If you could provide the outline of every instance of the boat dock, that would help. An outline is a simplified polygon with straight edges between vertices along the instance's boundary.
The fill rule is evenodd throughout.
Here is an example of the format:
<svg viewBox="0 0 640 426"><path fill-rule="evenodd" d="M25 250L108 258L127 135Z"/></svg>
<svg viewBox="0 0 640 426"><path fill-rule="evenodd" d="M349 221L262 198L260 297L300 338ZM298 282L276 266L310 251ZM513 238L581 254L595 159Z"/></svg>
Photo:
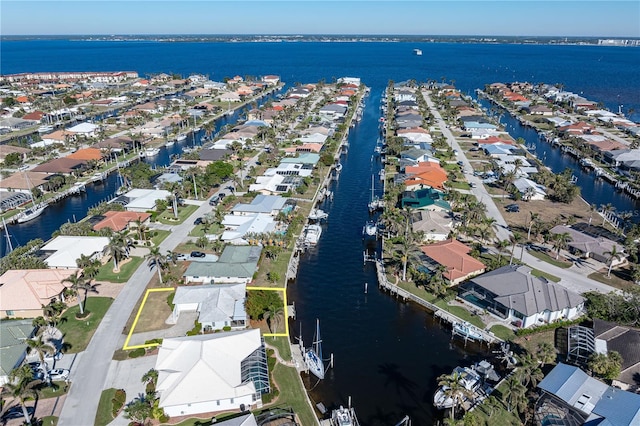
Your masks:
<svg viewBox="0 0 640 426"><path fill-rule="evenodd" d="M405 301L410 300L424 307L433 312L434 316L452 325L460 323L465 323L466 321L442 309L436 305L425 300L389 282L387 278L382 261L375 261L377 277L380 288L386 290L391 294ZM491 332L476 327L483 340L489 344L499 343L503 341Z"/></svg>

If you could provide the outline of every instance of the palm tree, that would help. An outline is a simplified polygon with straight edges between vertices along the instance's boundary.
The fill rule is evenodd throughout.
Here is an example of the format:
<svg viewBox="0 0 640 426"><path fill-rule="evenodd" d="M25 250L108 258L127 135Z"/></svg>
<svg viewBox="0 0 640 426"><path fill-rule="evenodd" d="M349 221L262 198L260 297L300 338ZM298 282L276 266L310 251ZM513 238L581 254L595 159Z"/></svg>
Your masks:
<svg viewBox="0 0 640 426"><path fill-rule="evenodd" d="M444 395L447 399L451 399L453 403L451 410L450 417L452 420L455 416L455 411L457 406L462 404L465 398L469 398L472 397L472 393L463 385L461 372L454 372L450 374L441 375L438 379L438 385L441 386L444 391Z"/></svg>
<svg viewBox="0 0 640 426"><path fill-rule="evenodd" d="M498 265L500 265L501 264L502 250L508 247L509 245L509 241L507 240L498 240L495 244L496 247L498 252Z"/></svg>
<svg viewBox="0 0 640 426"><path fill-rule="evenodd" d="M537 359L528 352L523 355L516 357L520 366L517 371L517 379L526 386L532 385L531 387L535 388L540 380L544 377L539 367L539 363Z"/></svg>
<svg viewBox="0 0 640 426"><path fill-rule="evenodd" d="M96 287L100 284L92 284L91 280L87 280L84 276L76 271L74 274L62 280L62 283L67 282L71 284L70 288L79 293L80 289L84 291L84 296L83 300L79 300L80 317L85 315L84 308L86 302L87 296L89 291L93 292L98 293L97 289Z"/></svg>
<svg viewBox="0 0 640 426"><path fill-rule="evenodd" d="M536 351L536 355L538 359L542 366L544 366L555 361L556 359L556 351L554 347L551 343L547 342L542 342L544 343L539 344Z"/></svg>
<svg viewBox="0 0 640 426"><path fill-rule="evenodd" d="M568 246L568 242L571 241L571 237L569 233L565 232L566 233L559 233L555 235L554 240L553 247L557 250L556 259L557 260L559 259L560 251Z"/></svg>
<svg viewBox="0 0 640 426"><path fill-rule="evenodd" d="M614 211L615 210L615 206L614 208L611 203L607 203L606 205L601 205L601 212L603 216L603 220L602 225L603 227L605 225L608 214Z"/></svg>
<svg viewBox="0 0 640 426"><path fill-rule="evenodd" d="M147 225L142 222L140 218L139 218L135 220L136 228L136 233L139 241L146 241L147 239L147 234L149 229Z"/></svg>
<svg viewBox="0 0 640 426"><path fill-rule="evenodd" d="M45 375L45 381L50 384L50 375L45 362L45 355L48 354L52 355L56 353L56 349L54 346L47 342L42 341L40 337L36 339L26 339L26 343L28 347L28 352L37 352L39 358L42 366L43 366Z"/></svg>
<svg viewBox="0 0 640 426"><path fill-rule="evenodd" d="M83 275L92 278L98 274L101 264L99 260L83 254L81 254L80 258L76 259L77 266L83 270Z"/></svg>
<svg viewBox="0 0 640 426"><path fill-rule="evenodd" d="M16 369L12 370L9 376L10 381L2 385L7 393L16 400L18 400L22 408L24 418L27 425L31 425L31 418L25 404L26 400L32 398L37 398L37 393L33 388L40 384L40 380L33 380L33 373L29 365L24 365Z"/></svg>
<svg viewBox="0 0 640 426"><path fill-rule="evenodd" d="M624 254L621 252L617 251L617 246L614 244L611 249L611 250L604 253L607 258L607 263L609 264L607 278L610 278L610 276L612 268L614 261L619 261L624 258Z"/></svg>
<svg viewBox="0 0 640 426"><path fill-rule="evenodd" d="M277 332L278 328L282 322L284 317L284 313L283 306L277 305L279 306L270 306L267 310L263 315L264 318L267 322L272 333Z"/></svg>
<svg viewBox="0 0 640 426"><path fill-rule="evenodd" d="M504 399L506 399L508 412L512 412L514 406L520 411L519 409L523 404L526 400L526 387L522 384L517 376L513 375L508 379L506 383L507 385L502 394Z"/></svg>
<svg viewBox="0 0 640 426"><path fill-rule="evenodd" d="M428 289L438 297L443 296L446 294L448 288L446 284L445 274L448 270L446 266L439 264L432 272L428 280Z"/></svg>
<svg viewBox="0 0 640 426"><path fill-rule="evenodd" d="M109 244L107 246L107 252L113 257L114 263L114 271L119 270L119 262L123 259L129 257L129 248L133 246L133 243L130 237L124 232L115 232L110 238Z"/></svg>
<svg viewBox="0 0 640 426"><path fill-rule="evenodd" d="M59 301L52 301L47 305L42 307L43 311L43 315L46 320L49 327L52 328L56 327L59 320L62 314L67 307L66 303Z"/></svg>
<svg viewBox="0 0 640 426"><path fill-rule="evenodd" d="M518 233L514 232L510 237L510 242L512 246L511 254L509 263L510 265L512 264L516 246L522 241L522 236Z"/></svg>
<svg viewBox="0 0 640 426"><path fill-rule="evenodd" d="M146 384L147 388L151 387L155 390L156 385L158 380L158 370L152 368L148 371L142 376L141 381L142 383Z"/></svg>
<svg viewBox="0 0 640 426"><path fill-rule="evenodd" d="M148 265L151 269L154 265L156 266L160 283L163 284L162 272L161 271L165 268L167 264L167 260L166 256L161 253L159 247L152 247L149 253L145 256L148 262Z"/></svg>
<svg viewBox="0 0 640 426"><path fill-rule="evenodd" d="M527 240L530 241L531 231L534 224L534 223L538 221L539 217L539 213L536 213L532 211L530 211L530 216L528 230L527 236Z"/></svg>

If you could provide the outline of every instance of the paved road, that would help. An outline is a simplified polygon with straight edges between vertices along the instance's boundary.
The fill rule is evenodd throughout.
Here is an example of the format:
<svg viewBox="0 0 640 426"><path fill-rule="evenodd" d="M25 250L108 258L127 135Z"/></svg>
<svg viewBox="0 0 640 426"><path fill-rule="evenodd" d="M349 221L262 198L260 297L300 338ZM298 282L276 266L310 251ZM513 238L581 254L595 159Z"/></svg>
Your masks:
<svg viewBox="0 0 640 426"><path fill-rule="evenodd" d="M566 288L578 293L583 293L589 291L597 291L605 293L617 290L613 287L598 282L585 276L592 272L588 266L578 267L563 269L541 260L531 255L523 248L517 248L515 252L517 258L521 258L523 262L534 268L561 278L560 284ZM507 223L495 203L493 198L487 191L481 179L469 173L465 175L469 182L475 182L477 186L469 191L486 205L486 216L495 219L494 229L498 240L509 240L512 235ZM449 143L458 153L458 160L463 162L465 170L473 170L469 161L429 96L428 92L423 92L424 97L438 125Z"/></svg>
<svg viewBox="0 0 640 426"><path fill-rule="evenodd" d="M70 379L72 383L58 423L63 426L84 426L93 424L101 393L105 385L112 359L113 352L121 347L124 338L123 331L130 314L146 288L148 283L156 272L149 269L145 261L136 271L124 286L100 324L86 350L75 367L71 370ZM203 215L212 208L204 201L201 206L187 219L182 224L173 226L173 231L160 245L161 253L172 250L186 238L193 227L193 222L195 218ZM137 376L130 379L138 382Z"/></svg>

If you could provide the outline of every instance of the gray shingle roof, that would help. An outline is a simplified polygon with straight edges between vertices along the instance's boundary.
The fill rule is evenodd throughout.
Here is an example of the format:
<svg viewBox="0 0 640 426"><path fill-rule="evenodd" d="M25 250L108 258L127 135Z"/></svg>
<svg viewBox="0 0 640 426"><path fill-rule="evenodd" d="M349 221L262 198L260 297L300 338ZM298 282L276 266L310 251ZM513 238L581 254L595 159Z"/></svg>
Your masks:
<svg viewBox="0 0 640 426"><path fill-rule="evenodd" d="M581 296L559 285L541 278L530 275L531 269L525 266L508 265L471 279L472 282L496 295L495 300L505 306L528 316L548 310L554 312L569 307L576 307L586 300Z"/></svg>

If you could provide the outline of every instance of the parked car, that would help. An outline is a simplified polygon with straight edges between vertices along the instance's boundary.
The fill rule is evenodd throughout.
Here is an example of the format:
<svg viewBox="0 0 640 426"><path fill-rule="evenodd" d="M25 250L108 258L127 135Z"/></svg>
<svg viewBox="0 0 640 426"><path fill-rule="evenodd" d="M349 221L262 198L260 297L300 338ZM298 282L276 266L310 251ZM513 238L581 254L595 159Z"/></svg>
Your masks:
<svg viewBox="0 0 640 426"><path fill-rule="evenodd" d="M519 212L519 205L517 204L510 204L505 207L505 210L508 212Z"/></svg>
<svg viewBox="0 0 640 426"><path fill-rule="evenodd" d="M203 219L202 217L198 217L194 222L194 225L198 225L203 223Z"/></svg>
<svg viewBox="0 0 640 426"><path fill-rule="evenodd" d="M206 256L206 254L205 253L198 251L192 251L190 255L192 256L190 257L201 258Z"/></svg>
<svg viewBox="0 0 640 426"><path fill-rule="evenodd" d="M64 369L58 368L60 369L54 369L50 371L49 372L50 379L53 381L60 381L68 379L70 371L68 369Z"/></svg>
<svg viewBox="0 0 640 426"><path fill-rule="evenodd" d="M220 201L220 197L218 195L214 195L209 201L209 205L214 206Z"/></svg>
<svg viewBox="0 0 640 426"><path fill-rule="evenodd" d="M30 367L34 372L39 370L40 371L44 371L44 370L49 368L49 367L48 363L45 362L44 366L39 362L31 362L28 364Z"/></svg>
<svg viewBox="0 0 640 426"><path fill-rule="evenodd" d="M10 408L3 414L1 418L3 422L8 420L24 418L22 407L19 405ZM28 413L31 418L35 412L35 408L31 406L26 407Z"/></svg>

